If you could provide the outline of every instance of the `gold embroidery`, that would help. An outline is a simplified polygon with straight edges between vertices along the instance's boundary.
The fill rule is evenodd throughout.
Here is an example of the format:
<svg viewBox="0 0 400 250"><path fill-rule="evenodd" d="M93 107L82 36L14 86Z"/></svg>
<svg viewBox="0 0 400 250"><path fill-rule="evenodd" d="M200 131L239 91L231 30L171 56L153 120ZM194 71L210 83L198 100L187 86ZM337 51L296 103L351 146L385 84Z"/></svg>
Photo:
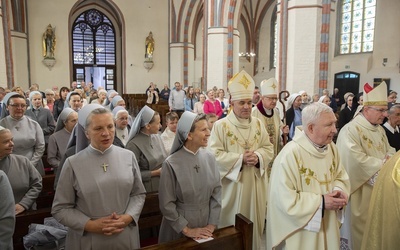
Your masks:
<svg viewBox="0 0 400 250"><path fill-rule="evenodd" d="M238 82L240 84L244 86L246 90L248 87L251 83L244 74L242 77Z"/></svg>
<svg viewBox="0 0 400 250"><path fill-rule="evenodd" d="M363 129L362 129L357 126L356 125L356 129L361 139L365 142L368 149L374 148L378 151L383 153L383 154L387 153L385 151L385 146L384 139L382 136L380 141L376 144L374 144L372 140L365 135Z"/></svg>

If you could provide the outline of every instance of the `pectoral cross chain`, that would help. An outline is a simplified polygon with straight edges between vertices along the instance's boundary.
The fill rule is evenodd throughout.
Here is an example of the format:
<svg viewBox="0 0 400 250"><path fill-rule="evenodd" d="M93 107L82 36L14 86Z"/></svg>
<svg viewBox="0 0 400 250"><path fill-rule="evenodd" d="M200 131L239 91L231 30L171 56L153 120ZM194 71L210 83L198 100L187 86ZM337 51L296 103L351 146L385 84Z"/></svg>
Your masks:
<svg viewBox="0 0 400 250"><path fill-rule="evenodd" d="M104 164L100 166L103 168L104 172L108 172L107 171L108 164L102 163Z"/></svg>
<svg viewBox="0 0 400 250"><path fill-rule="evenodd" d="M195 168L197 173L198 173L198 169L201 168L197 165L193 167Z"/></svg>

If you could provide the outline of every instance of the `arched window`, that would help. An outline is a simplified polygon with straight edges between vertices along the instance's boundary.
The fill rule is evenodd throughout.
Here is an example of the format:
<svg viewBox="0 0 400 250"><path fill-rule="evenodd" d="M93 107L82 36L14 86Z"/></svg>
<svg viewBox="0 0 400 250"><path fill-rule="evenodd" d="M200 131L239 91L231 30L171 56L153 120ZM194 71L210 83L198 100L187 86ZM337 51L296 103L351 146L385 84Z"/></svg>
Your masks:
<svg viewBox="0 0 400 250"><path fill-rule="evenodd" d="M373 48L374 32L375 22L376 0L343 0L339 8L340 17L339 54L346 54L368 52L372 52Z"/></svg>
<svg viewBox="0 0 400 250"><path fill-rule="evenodd" d="M98 10L94 9L91 9L84 12L76 18L72 28L72 40L74 80L79 82L83 81L87 82L92 81L95 87L101 86L107 89L114 89L114 83L116 82L115 75L116 58L115 31L112 23L107 16Z"/></svg>

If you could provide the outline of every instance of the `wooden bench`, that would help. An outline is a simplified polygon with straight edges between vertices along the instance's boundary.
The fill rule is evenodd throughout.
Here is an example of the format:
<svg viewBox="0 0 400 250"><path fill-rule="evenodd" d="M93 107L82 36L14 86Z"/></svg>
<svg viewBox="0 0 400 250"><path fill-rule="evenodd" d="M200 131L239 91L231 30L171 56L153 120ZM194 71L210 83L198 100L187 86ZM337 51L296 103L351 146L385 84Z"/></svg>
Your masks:
<svg viewBox="0 0 400 250"><path fill-rule="evenodd" d="M23 238L27 233L28 235L29 226L33 223L39 224L43 224L44 223L44 219L48 217L51 217L51 207L46 207L48 208L43 208L33 211L26 211L23 213L16 216L16 222L15 229L13 237L14 250L24 250L23 243Z"/></svg>
<svg viewBox="0 0 400 250"><path fill-rule="evenodd" d="M36 201L37 207L37 209L46 208L51 207L53 202L55 192L54 187L55 174L49 174L51 175L46 175L42 177L42 190L39 196Z"/></svg>
<svg viewBox="0 0 400 250"><path fill-rule="evenodd" d="M231 226L223 228L216 230L213 234L213 240L202 243L199 243L189 238L183 238L173 241L141 248L147 250L156 250L179 249L222 249L230 249L235 250L237 249L252 250L253 223L244 216L240 214L237 214L235 220L235 226Z"/></svg>

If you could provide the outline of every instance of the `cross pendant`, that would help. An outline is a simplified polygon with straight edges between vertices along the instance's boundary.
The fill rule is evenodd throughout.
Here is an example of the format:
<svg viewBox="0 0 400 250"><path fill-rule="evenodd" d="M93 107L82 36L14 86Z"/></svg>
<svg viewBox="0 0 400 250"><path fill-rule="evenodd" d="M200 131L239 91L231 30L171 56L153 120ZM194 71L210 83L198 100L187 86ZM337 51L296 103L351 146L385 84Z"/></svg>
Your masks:
<svg viewBox="0 0 400 250"><path fill-rule="evenodd" d="M198 173L198 169L201 168L197 165L193 168L195 168L197 173Z"/></svg>
<svg viewBox="0 0 400 250"><path fill-rule="evenodd" d="M244 149L247 150L251 149L250 148L248 141L245 141L245 145Z"/></svg>
<svg viewBox="0 0 400 250"><path fill-rule="evenodd" d="M122 138L125 139L125 135L122 135Z"/></svg>
<svg viewBox="0 0 400 250"><path fill-rule="evenodd" d="M108 164L102 163L104 164L100 167L103 167L104 172L108 172L107 171Z"/></svg>

